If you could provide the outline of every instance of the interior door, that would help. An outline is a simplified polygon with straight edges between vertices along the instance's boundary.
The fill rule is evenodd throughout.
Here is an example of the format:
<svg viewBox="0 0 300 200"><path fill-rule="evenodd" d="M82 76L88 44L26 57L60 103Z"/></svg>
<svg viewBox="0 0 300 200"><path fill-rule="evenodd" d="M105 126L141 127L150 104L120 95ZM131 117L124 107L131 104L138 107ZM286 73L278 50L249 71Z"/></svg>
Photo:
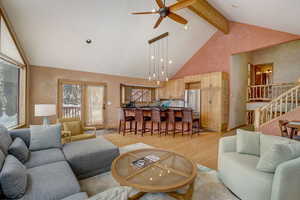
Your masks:
<svg viewBox="0 0 300 200"><path fill-rule="evenodd" d="M94 126L98 128L100 128L104 126L105 99L106 87L104 84L91 84L87 83L85 86L85 124L88 126Z"/></svg>

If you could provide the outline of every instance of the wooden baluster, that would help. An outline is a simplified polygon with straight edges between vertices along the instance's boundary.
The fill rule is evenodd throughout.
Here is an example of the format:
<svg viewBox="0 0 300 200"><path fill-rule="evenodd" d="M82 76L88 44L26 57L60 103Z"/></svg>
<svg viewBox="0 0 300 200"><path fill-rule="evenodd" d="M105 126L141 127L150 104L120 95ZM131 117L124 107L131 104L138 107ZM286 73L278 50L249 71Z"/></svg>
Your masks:
<svg viewBox="0 0 300 200"><path fill-rule="evenodd" d="M298 107L298 88L296 88L296 107Z"/></svg>
<svg viewBox="0 0 300 200"><path fill-rule="evenodd" d="M280 98L280 117L282 114L282 98Z"/></svg>
<svg viewBox="0 0 300 200"><path fill-rule="evenodd" d="M285 113L289 112L288 111L288 95L286 95L285 102Z"/></svg>

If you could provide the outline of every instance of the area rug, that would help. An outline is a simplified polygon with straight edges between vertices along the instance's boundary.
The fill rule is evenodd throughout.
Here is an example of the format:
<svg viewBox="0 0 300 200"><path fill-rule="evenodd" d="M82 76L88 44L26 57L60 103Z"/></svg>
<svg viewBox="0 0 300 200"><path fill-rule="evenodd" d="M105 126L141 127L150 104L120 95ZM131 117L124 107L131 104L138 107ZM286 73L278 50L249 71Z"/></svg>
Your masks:
<svg viewBox="0 0 300 200"><path fill-rule="evenodd" d="M91 198L88 200L127 200L127 197L139 192L129 187L122 187L115 181L110 172L102 174L80 181L82 191L87 192ZM204 166L197 165L198 170L198 174L195 182L194 189L193 200L238 200L220 181L217 176L217 172ZM139 200L173 200L175 199L163 193L150 193L152 194L147 194ZM152 147L143 143L139 143L131 145L120 148L120 153L122 153L138 149L145 148L152 148Z"/></svg>

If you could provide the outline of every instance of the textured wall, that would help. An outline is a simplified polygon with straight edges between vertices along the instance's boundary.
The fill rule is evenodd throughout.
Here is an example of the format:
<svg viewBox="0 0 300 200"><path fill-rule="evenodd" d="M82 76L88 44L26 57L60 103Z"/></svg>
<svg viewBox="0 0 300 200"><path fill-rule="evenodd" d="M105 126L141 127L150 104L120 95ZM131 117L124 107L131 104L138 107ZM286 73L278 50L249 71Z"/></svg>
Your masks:
<svg viewBox="0 0 300 200"><path fill-rule="evenodd" d="M233 54L241 53L255 50L271 46L298 39L300 39L300 36L259 27L255 26L232 22L230 25L230 34L226 35L219 31L215 33L205 45L201 48L198 51L175 75L173 78L180 78L187 75L199 74L204 73L221 71L226 72L230 72L230 56Z"/></svg>
<svg viewBox="0 0 300 200"><path fill-rule="evenodd" d="M107 105L105 111L106 121L105 125L108 127L116 127L118 122L119 111L120 105L120 83L132 84L153 86L153 84L143 79L132 78L94 73L85 72L59 69L55 68L41 67L32 66L30 69L31 73L30 86L30 98L29 102L30 106L30 124L41 124L43 119L34 117L34 104L57 104L57 97L58 79L63 79L85 81L99 82L103 82L107 83L107 101L111 101L111 105ZM52 123L56 122L56 117L51 117L51 121Z"/></svg>
<svg viewBox="0 0 300 200"><path fill-rule="evenodd" d="M273 69L273 83L282 83L291 82L299 80L300 76L300 40L296 41L286 43L272 47L256 51L251 54L252 59L251 60L251 64L257 64L272 63L274 64Z"/></svg>
<svg viewBox="0 0 300 200"><path fill-rule="evenodd" d="M247 97L246 93L248 84L248 67L247 67L250 62L250 53L244 53L240 54L232 55L231 60L230 75L231 73L230 86L231 90L230 97L230 108L229 125L229 129L230 129L241 126L246 124L246 107Z"/></svg>

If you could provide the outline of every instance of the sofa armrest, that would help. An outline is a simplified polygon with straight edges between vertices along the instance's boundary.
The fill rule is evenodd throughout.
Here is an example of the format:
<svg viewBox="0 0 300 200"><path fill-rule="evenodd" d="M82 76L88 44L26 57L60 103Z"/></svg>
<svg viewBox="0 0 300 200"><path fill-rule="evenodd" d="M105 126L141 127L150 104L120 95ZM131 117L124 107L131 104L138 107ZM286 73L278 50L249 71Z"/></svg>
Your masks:
<svg viewBox="0 0 300 200"><path fill-rule="evenodd" d="M300 188L299 190L300 182L300 156L299 158L288 161L283 163L278 166L275 172L274 179L273 177L272 195L271 200L299 200L300 196Z"/></svg>
<svg viewBox="0 0 300 200"><path fill-rule="evenodd" d="M222 152L220 153L232 152L236 152L236 136L226 136L228 137L224 137L219 140L219 153Z"/></svg>
<svg viewBox="0 0 300 200"><path fill-rule="evenodd" d="M96 127L84 127L83 130L86 131L92 131L93 134L96 134Z"/></svg>
<svg viewBox="0 0 300 200"><path fill-rule="evenodd" d="M9 133L12 138L13 139L17 137L21 138L25 143L27 146L28 148L30 145L30 128L23 128L21 129L14 129L9 131Z"/></svg>
<svg viewBox="0 0 300 200"><path fill-rule="evenodd" d="M62 130L61 132L61 136L62 138L66 138L71 137L71 131L66 131Z"/></svg>
<svg viewBox="0 0 300 200"><path fill-rule="evenodd" d="M221 159L223 154L223 153L230 152L236 152L236 136L226 136L228 137L224 137L220 138L219 142L218 157L218 169L220 170Z"/></svg>

